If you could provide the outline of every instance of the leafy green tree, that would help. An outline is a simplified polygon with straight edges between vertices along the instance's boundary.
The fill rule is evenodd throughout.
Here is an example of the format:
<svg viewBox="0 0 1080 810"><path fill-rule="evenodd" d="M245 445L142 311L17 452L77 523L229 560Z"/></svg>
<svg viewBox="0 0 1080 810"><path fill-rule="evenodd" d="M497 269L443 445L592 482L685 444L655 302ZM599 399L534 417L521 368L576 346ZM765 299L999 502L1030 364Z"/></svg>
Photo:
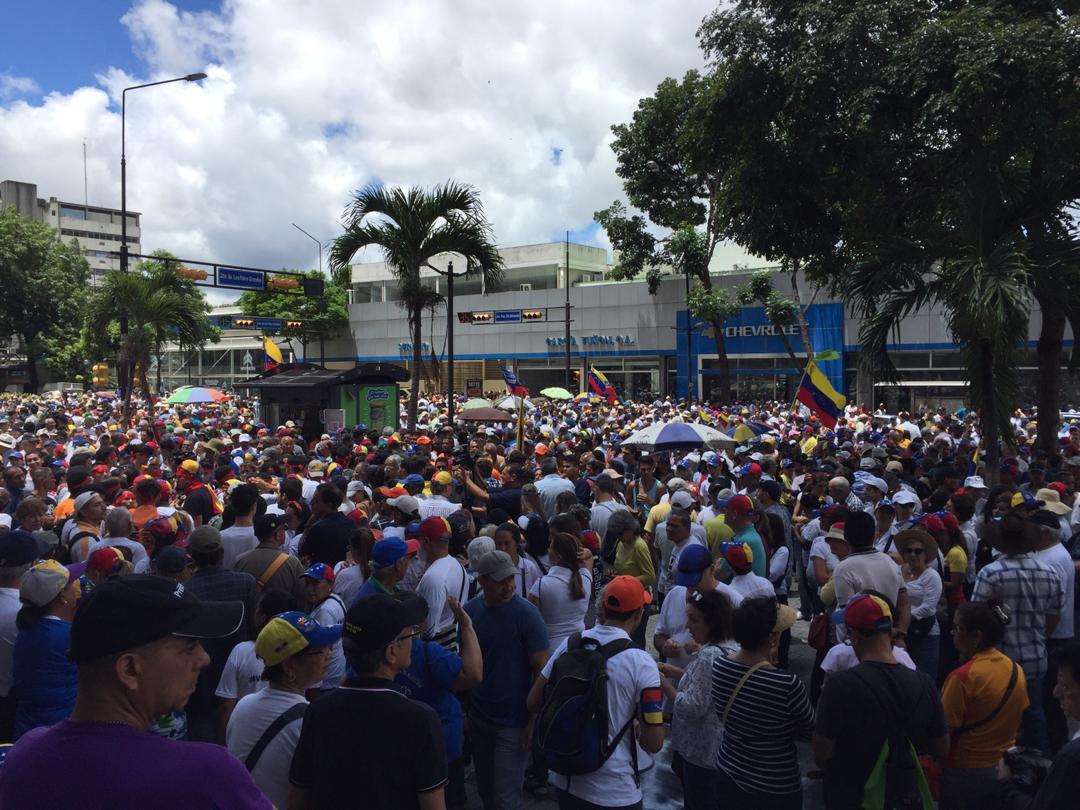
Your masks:
<svg viewBox="0 0 1080 810"><path fill-rule="evenodd" d="M421 353L423 312L442 303L442 297L421 278L421 268L435 269L430 261L441 254L457 254L464 258L466 275L482 275L490 289L501 279L504 266L494 242L493 232L485 217L479 194L474 187L451 181L428 190L417 186L406 189L371 184L357 193L345 213L345 232L335 240L330 255L330 265L335 281L344 286L350 283L349 263L359 250L370 245L381 247L387 265L398 283L401 294L400 305L406 310L413 347L411 390L408 407L409 425L416 425L422 357Z"/></svg>
<svg viewBox="0 0 1080 810"><path fill-rule="evenodd" d="M305 341L312 339L324 340L333 337L348 326L348 284L330 278L324 286L324 295L318 298L305 296L298 292L268 290L258 291L247 291L241 294L237 302L243 314L264 317L303 321L304 326L299 336ZM326 278L317 271L282 270L289 273L298 273L309 279ZM286 337L291 339L293 332L285 332Z"/></svg>
<svg viewBox="0 0 1080 810"><path fill-rule="evenodd" d="M1060 354L1066 322L1080 327L1078 255L1071 212L1080 191L1080 49L1072 5L1058 2L934 2L930 0L742 1L711 14L698 34L711 66L714 94L703 119L718 177L718 216L726 233L753 253L803 264L809 276L847 298L864 320L860 338L871 369L889 380L896 376L886 350L888 336L913 305L939 305L964 358L973 404L980 410L990 472L996 473L997 440L1016 402L1016 349L1027 340L1027 314L1033 296L1044 312L1039 348L1040 443L1052 451L1057 422Z"/></svg>
<svg viewBox="0 0 1080 810"><path fill-rule="evenodd" d="M89 347L100 356L115 356L121 379L132 381L124 387L123 419L126 424L130 411L132 389L137 385L149 396L153 391L145 375L156 357L160 370L163 347L170 340L178 343L182 349L197 349L218 338L219 332L208 320L210 307L195 282L177 273L180 265L175 257L164 251L154 252L152 259L141 261L129 272L111 271L106 274L103 284L94 290L88 305L85 334ZM128 334L120 335L119 322L121 314L128 318Z"/></svg>
<svg viewBox="0 0 1080 810"><path fill-rule="evenodd" d="M90 272L88 264L76 245L58 241L55 230L46 225L23 218L13 207L2 207L0 211L0 314L0 336L17 338L26 352L29 365L29 388L35 392L40 386L39 363L61 378L72 379L86 372L86 358L78 338L87 300L87 288Z"/></svg>
<svg viewBox="0 0 1080 810"><path fill-rule="evenodd" d="M788 355L796 367L802 367L806 361L800 361L794 351L786 330L799 326L806 360L810 358L813 352L806 323L804 311L796 301L778 291L773 284L773 271L763 270L755 273L735 291L740 304L745 306L755 303L762 305L770 322L778 328L782 342Z"/></svg>
<svg viewBox="0 0 1080 810"><path fill-rule="evenodd" d="M645 214L633 214L619 201L594 214L619 256L611 275L618 280L645 276L651 293L655 293L664 274L672 270L699 284L705 292L689 294L689 315L709 322L717 350L719 396L726 401L731 399L730 369L722 323L739 309L726 290L714 288L708 268L717 245L725 238L723 224L717 217L718 179L701 123L712 95L712 78L691 70L679 81L670 78L660 83L654 95L640 101L630 123L612 126L618 174L630 205ZM660 227L667 235L655 236L649 225Z"/></svg>

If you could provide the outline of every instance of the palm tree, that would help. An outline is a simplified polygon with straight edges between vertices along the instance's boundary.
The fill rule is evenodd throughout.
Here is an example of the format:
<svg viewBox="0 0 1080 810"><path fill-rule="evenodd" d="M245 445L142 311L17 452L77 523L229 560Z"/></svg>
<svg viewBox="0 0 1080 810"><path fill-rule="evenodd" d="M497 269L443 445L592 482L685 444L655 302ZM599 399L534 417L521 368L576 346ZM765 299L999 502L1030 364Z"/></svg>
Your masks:
<svg viewBox="0 0 1080 810"><path fill-rule="evenodd" d="M349 264L355 254L364 247L375 245L383 250L384 259L400 288L400 305L406 310L412 342L411 390L408 408L408 424L416 425L422 358L421 345L423 312L442 303L442 295L423 283L421 268L437 269L430 263L439 254L457 254L465 258L466 275L482 274L486 287L495 286L501 277L504 265L494 244L492 229L486 220L478 192L469 185L448 181L429 190L416 186L407 189L370 185L357 192L345 213L345 232L335 240L330 253L330 267L336 282L350 284Z"/></svg>
<svg viewBox="0 0 1080 810"><path fill-rule="evenodd" d="M155 259L142 262L131 272L110 271L92 296L87 311L86 333L88 343L100 355L115 353L124 389L123 419L125 426L129 417L132 390L137 384L149 398L152 391L145 375L153 357L160 358L164 344L171 339L183 347L200 348L209 340L216 339L216 331L206 318L211 308L194 283L178 274L179 264L168 254L155 255ZM118 329L110 328L122 313L128 317L128 334L121 337Z"/></svg>

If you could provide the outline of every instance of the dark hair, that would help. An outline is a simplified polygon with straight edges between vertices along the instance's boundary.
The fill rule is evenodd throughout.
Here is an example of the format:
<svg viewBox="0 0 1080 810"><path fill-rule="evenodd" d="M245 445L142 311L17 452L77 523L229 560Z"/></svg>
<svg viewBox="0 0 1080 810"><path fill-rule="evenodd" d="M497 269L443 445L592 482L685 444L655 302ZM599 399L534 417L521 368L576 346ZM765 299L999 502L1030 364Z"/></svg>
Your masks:
<svg viewBox="0 0 1080 810"><path fill-rule="evenodd" d="M578 542L574 536L560 531L552 537L551 546L552 551L557 554L561 563L572 571L569 585L572 598L578 600L585 598L586 594L577 562Z"/></svg>
<svg viewBox="0 0 1080 810"><path fill-rule="evenodd" d="M844 523L844 539L853 550L863 550L872 546L876 527L874 517L865 512L858 511L848 515Z"/></svg>
<svg viewBox="0 0 1080 810"><path fill-rule="evenodd" d="M28 631L35 627L39 622L48 612L51 603L44 606L38 606L24 601L16 616L16 626L19 631Z"/></svg>
<svg viewBox="0 0 1080 810"><path fill-rule="evenodd" d="M565 491L560 493L556 496L555 509L557 514L570 513L574 506L579 504L576 495L573 491Z"/></svg>
<svg viewBox="0 0 1080 810"><path fill-rule="evenodd" d="M528 519L524 532L526 551L532 558L537 559L547 553L550 543L549 525L539 514L531 514Z"/></svg>
<svg viewBox="0 0 1080 810"><path fill-rule="evenodd" d="M299 479L293 478L286 478L281 482L280 489L281 493L285 496L288 501L297 501L302 498L303 490L303 484Z"/></svg>
<svg viewBox="0 0 1080 810"><path fill-rule="evenodd" d="M687 607L693 607L701 613L704 620L709 629L708 636L708 641L717 642L730 639L732 635L733 611L729 598L724 594L715 590L695 591L688 596Z"/></svg>
<svg viewBox="0 0 1080 810"><path fill-rule="evenodd" d="M324 504L335 510L341 506L344 496L341 490L335 485L328 483L322 483L316 489L313 498L317 498Z"/></svg>
<svg viewBox="0 0 1080 810"><path fill-rule="evenodd" d="M256 612L270 618L288 611L301 610L302 606L297 598L292 594L286 591L274 588L263 591L257 602Z"/></svg>
<svg viewBox="0 0 1080 810"><path fill-rule="evenodd" d="M1053 655L1053 661L1059 669L1068 669L1073 680L1080 681L1080 642L1073 641L1059 648Z"/></svg>
<svg viewBox="0 0 1080 810"><path fill-rule="evenodd" d="M241 484L233 489L229 496L229 502L237 516L246 516L252 509L260 498L258 490L253 484Z"/></svg>
<svg viewBox="0 0 1080 810"><path fill-rule="evenodd" d="M784 546L787 542L784 530L784 522L777 514L770 512L764 512L769 530L769 537L766 542L770 551L774 551Z"/></svg>
<svg viewBox="0 0 1080 810"><path fill-rule="evenodd" d="M359 652L349 639L343 639L343 651L347 661L357 676L370 675L379 669L384 660L385 647L369 651Z"/></svg>
<svg viewBox="0 0 1080 810"><path fill-rule="evenodd" d="M579 521L571 513L559 513L550 519L549 524L549 529L551 533L560 532L566 532L572 534L577 537L581 537L582 533L582 528Z"/></svg>
<svg viewBox="0 0 1080 810"><path fill-rule="evenodd" d="M202 568L216 565L223 561L224 553L224 546L218 545L211 551L197 551L189 548L188 553L196 567Z"/></svg>
<svg viewBox="0 0 1080 810"><path fill-rule="evenodd" d="M557 471L557 464L555 459L549 456L543 459L539 465L541 474L545 476L556 473Z"/></svg>
<svg viewBox="0 0 1080 810"><path fill-rule="evenodd" d="M982 642L979 648L981 650L993 648L1003 639L1006 625L1009 619L1009 615L1006 608L999 602L965 602L958 607L954 619L954 625L962 626L968 631L979 631L982 635Z"/></svg>
<svg viewBox="0 0 1080 810"><path fill-rule="evenodd" d="M350 547L353 552L354 563L359 566L365 578L370 575L370 555L375 542L374 533L368 527L356 527L350 540Z"/></svg>
<svg viewBox="0 0 1080 810"><path fill-rule="evenodd" d="M992 520L993 511L997 501L1003 495L1010 494L1012 490L1010 487L998 486L990 490L984 505L983 516L985 524L989 524Z"/></svg>
<svg viewBox="0 0 1080 810"><path fill-rule="evenodd" d="M778 610L775 599L763 597L744 600L735 610L733 618L733 639L746 650L758 650L767 643L777 620Z"/></svg>
<svg viewBox="0 0 1080 810"><path fill-rule="evenodd" d="M961 495L954 494L951 499L953 511L959 523L963 523L969 520L974 516L975 510L975 499L970 495L965 493Z"/></svg>

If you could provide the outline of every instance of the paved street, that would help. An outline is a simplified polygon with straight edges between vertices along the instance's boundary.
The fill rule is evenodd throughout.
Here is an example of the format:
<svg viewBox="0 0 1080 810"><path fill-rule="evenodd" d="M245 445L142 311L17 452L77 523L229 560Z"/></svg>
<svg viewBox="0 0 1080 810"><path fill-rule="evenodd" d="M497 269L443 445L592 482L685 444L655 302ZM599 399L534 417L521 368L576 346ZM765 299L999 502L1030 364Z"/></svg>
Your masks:
<svg viewBox="0 0 1080 810"><path fill-rule="evenodd" d="M649 810L674 810L683 806L681 788L670 767L671 757L670 746L666 745L655 757L652 766L642 773L642 785L644 793L644 809ZM791 667L808 686L815 652L805 644L808 622L800 621L794 626L790 657ZM798 743L804 791L804 810L824 810L820 780L810 779L804 775L814 770L809 741ZM549 810L557 806L553 791L550 797L540 800L526 795L525 808L542 808ZM470 770L467 783L470 799L470 810L479 810L482 806L475 792L475 784ZM651 650L651 639L656 617L651 620L648 636ZM796 595L791 604L798 610L798 599Z"/></svg>

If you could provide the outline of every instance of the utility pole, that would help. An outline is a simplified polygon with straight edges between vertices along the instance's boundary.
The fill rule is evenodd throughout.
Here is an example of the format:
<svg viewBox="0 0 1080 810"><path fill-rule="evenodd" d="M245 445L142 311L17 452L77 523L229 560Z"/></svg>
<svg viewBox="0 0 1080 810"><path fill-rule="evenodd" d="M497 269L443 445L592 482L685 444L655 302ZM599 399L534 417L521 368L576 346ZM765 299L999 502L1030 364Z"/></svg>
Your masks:
<svg viewBox="0 0 1080 810"><path fill-rule="evenodd" d="M570 270L569 247L569 233L567 229L565 239L565 354L565 388L570 392L572 375L571 368L571 343L570 320Z"/></svg>

